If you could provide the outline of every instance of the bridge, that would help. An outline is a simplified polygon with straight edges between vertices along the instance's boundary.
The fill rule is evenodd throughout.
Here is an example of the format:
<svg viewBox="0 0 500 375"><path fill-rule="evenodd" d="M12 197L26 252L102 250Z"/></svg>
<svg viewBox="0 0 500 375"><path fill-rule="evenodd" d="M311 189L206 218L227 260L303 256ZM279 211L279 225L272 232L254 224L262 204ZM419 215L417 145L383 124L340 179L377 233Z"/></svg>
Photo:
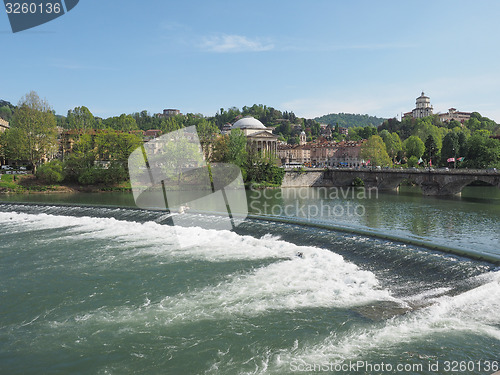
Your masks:
<svg viewBox="0 0 500 375"><path fill-rule="evenodd" d="M341 168L324 170L310 169L304 171L287 171L282 185L284 187L316 186L335 187L343 187L352 186L354 181L357 177L363 181L366 188L376 188L380 190L392 190L397 188L403 180L407 180L417 185L421 188L424 195L454 195L460 193L464 187L475 181L481 181L500 188L500 173L494 169L486 170L452 169L454 170L432 169L362 169Z"/></svg>

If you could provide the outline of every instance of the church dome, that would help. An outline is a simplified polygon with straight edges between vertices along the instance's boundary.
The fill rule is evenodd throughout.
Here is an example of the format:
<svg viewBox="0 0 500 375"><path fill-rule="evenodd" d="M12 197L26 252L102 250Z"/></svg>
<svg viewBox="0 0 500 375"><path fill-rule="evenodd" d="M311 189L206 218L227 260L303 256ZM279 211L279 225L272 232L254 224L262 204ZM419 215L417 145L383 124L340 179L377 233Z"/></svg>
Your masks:
<svg viewBox="0 0 500 375"><path fill-rule="evenodd" d="M418 101L420 99L422 101L428 101L430 99L427 95L426 97L424 92L422 92L420 97L417 98Z"/></svg>
<svg viewBox="0 0 500 375"><path fill-rule="evenodd" d="M266 129L266 127L258 120L253 117L245 117L233 123L232 129L238 128L243 129Z"/></svg>

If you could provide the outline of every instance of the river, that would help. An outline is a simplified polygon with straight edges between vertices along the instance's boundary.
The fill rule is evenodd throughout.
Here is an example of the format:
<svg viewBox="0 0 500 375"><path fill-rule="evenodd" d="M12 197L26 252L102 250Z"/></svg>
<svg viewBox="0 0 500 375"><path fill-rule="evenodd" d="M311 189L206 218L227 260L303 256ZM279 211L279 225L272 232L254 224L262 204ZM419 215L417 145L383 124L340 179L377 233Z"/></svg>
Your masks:
<svg viewBox="0 0 500 375"><path fill-rule="evenodd" d="M289 374L293 373L398 374L491 374L500 368L500 270L496 264L446 253L439 250L471 251L500 259L500 189L485 187L466 187L460 197L447 198L423 197L418 189L403 187L397 193L315 188L248 191L250 217L232 232L207 229L222 219L219 215L197 215L196 226L190 225L190 214L178 216L186 219L182 226L169 226L172 217L163 212L137 209L130 193L5 195L0 198L0 361L1 374L77 373L92 374Z"/></svg>

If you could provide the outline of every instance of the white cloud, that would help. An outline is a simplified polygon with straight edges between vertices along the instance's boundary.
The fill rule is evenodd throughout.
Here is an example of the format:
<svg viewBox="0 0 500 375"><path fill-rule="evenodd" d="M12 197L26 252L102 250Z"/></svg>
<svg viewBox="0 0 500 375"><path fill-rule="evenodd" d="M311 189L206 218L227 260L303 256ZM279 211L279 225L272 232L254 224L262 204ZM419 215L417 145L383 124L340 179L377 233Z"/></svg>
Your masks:
<svg viewBox="0 0 500 375"><path fill-rule="evenodd" d="M274 49L274 45L268 41L263 41L259 39L251 39L244 36L236 35L228 35L225 34L221 35L215 35L207 37L204 37L200 47L204 50L211 52L223 53L232 52L260 52Z"/></svg>

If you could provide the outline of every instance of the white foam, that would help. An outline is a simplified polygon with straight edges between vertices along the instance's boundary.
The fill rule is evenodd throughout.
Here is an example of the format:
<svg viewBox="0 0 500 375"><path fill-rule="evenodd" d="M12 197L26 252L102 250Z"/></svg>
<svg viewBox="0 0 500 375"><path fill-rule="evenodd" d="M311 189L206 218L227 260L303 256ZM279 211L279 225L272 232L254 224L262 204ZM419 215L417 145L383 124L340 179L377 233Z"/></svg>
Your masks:
<svg viewBox="0 0 500 375"><path fill-rule="evenodd" d="M289 260L282 260L246 273L231 275L226 281L190 292L166 297L159 303L148 303L138 307L123 307L110 311L97 311L92 314L95 320L112 323L149 324L169 325L206 319L220 319L238 316L254 316L272 311L320 307L349 307L366 304L378 300L394 300L388 291L380 288L377 280L371 272L361 270L356 266L343 260L341 256L322 249L299 247L305 258L294 257Z"/></svg>
<svg viewBox="0 0 500 375"><path fill-rule="evenodd" d="M376 324L367 329L354 329L346 334L340 335L333 333L321 342L313 345L306 345L300 349L296 347L281 352L274 363L276 367L289 366L291 361L309 364L314 363L339 362L356 360L362 358L364 354L376 350L386 350L389 355L393 347L399 345L402 341L406 343L424 339L429 336L460 332L478 335L486 335L500 341L500 313L500 272L488 274L489 279L487 283L456 296L442 296L436 299L434 304L423 309Z"/></svg>
<svg viewBox="0 0 500 375"><path fill-rule="evenodd" d="M42 214L0 214L0 221L11 215L16 223L34 229L63 228L61 235L65 240L102 239L113 242L116 256L116 247L126 249L119 256L129 257L140 256L158 256L171 261L191 260L195 259L213 262L241 259L246 260L269 259L274 263L258 268L223 277L219 285L212 285L187 293L166 297L159 303L147 303L140 307L126 308L117 311L95 312L96 317L111 321L156 319L165 322L217 318L234 315L255 315L271 310L289 310L316 307L344 307L362 305L374 300L394 300L388 291L380 288L378 281L373 273L359 269L356 265L345 261L343 257L328 250L295 245L268 234L260 239L225 231L207 230L200 228L179 228L189 242L189 246L181 250L174 245L172 228L153 222L142 223L122 221L111 218L71 217ZM84 316L77 319L82 323L92 317ZM94 257L91 261L104 261L99 257ZM296 256L300 252L304 257ZM103 248L102 252L109 251Z"/></svg>
<svg viewBox="0 0 500 375"><path fill-rule="evenodd" d="M361 305L371 301L380 300L393 300L388 291L381 289L376 278L373 273L361 270L353 264L344 261L342 257L326 250L303 247L299 247L305 258L294 257L290 260L280 261L259 269L247 274L234 276L228 281L216 286L207 287L190 295L182 296L183 304L189 301L195 301L196 307L205 309L209 308L216 313L229 314L253 314L268 310L292 310L301 308L322 307L341 307ZM168 309L179 303L179 297L165 299L162 303L162 307Z"/></svg>

